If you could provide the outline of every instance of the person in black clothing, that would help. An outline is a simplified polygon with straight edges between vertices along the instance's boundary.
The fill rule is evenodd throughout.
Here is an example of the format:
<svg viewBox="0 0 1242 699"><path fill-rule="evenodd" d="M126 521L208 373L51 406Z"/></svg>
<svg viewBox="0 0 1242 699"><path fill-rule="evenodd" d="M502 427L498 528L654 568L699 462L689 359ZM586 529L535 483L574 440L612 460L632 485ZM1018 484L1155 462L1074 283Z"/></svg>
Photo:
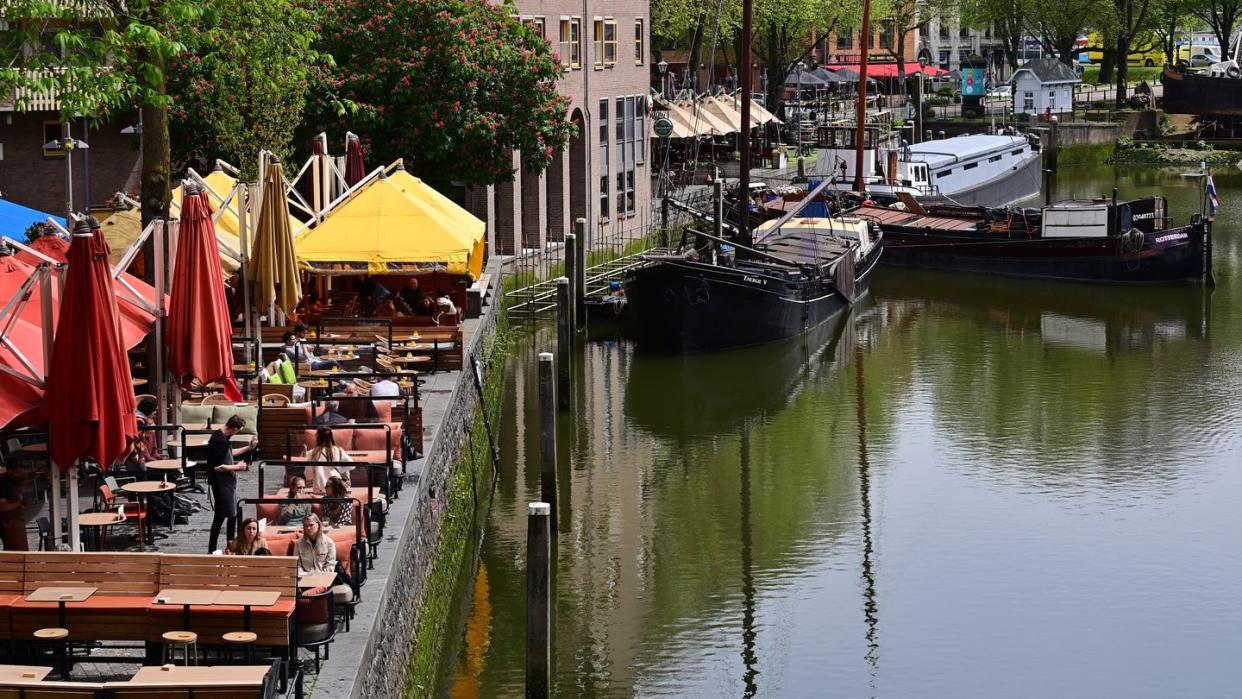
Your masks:
<svg viewBox="0 0 1242 699"><path fill-rule="evenodd" d="M7 466L0 462L0 537L5 551L28 551L28 543L23 512L23 508L26 502L22 492L22 476L20 472L20 463Z"/></svg>
<svg viewBox="0 0 1242 699"><path fill-rule="evenodd" d="M247 463L234 464L234 458L252 451L257 445L257 436L253 436L247 445L233 448L230 439L245 427L245 420L235 414L218 430L211 435L207 447L208 480L214 502L214 517L211 525L208 552L216 551L222 524L227 524L226 542L235 538L239 517L236 493L236 472L247 469Z"/></svg>

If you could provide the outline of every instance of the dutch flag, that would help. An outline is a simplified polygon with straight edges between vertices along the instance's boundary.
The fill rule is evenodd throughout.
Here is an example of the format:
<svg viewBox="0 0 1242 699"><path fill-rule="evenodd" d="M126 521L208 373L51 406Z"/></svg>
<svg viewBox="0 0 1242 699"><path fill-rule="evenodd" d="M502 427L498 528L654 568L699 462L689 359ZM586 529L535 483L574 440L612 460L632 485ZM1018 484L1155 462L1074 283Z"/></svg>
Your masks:
<svg viewBox="0 0 1242 699"><path fill-rule="evenodd" d="M1220 203L1212 176L1208 174L1206 181L1206 189L1205 191L1209 208L1209 216L1215 216Z"/></svg>

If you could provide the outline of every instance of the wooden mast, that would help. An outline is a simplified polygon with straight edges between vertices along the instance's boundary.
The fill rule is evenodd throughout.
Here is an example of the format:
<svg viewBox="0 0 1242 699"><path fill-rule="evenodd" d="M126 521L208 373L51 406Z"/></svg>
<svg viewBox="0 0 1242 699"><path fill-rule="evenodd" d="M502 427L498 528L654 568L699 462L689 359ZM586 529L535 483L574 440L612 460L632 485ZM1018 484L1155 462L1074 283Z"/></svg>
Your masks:
<svg viewBox="0 0 1242 699"><path fill-rule="evenodd" d="M855 191L861 193L865 191L864 159L867 98L868 47L871 36L870 14L871 8L870 0L864 0L863 5L862 25L860 36L860 59L857 116L857 124L855 170Z"/></svg>
<svg viewBox="0 0 1242 699"><path fill-rule="evenodd" d="M748 247L751 243L749 210L750 200L749 196L751 163L750 142L752 80L752 0L743 0L742 34L741 51L739 58L741 70L741 141L739 169L739 223L737 233L737 242Z"/></svg>

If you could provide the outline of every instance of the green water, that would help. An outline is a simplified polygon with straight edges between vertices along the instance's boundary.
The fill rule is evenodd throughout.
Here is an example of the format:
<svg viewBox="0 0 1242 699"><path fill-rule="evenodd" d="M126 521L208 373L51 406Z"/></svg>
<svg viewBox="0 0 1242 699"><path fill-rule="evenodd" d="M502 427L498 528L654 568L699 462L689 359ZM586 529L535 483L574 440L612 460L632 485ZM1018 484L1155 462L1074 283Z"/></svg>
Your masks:
<svg viewBox="0 0 1242 699"><path fill-rule="evenodd" d="M1216 229L1217 289L1104 287L881 269L868 298L842 323L786 344L691 358L645 356L623 340L590 343L581 351L575 395L579 419L562 421L554 616L555 693L560 696L1231 697L1242 695L1242 411L1238 373L1242 336L1236 273L1242 235L1234 201L1242 176L1218 176L1224 208ZM443 683L453 696L518 696L523 691L525 506L539 497L535 353L553 346L549 335L525 341L512 362L501 427L504 464L485 529L478 572L464 588L466 616ZM1104 193L1117 186L1123 197L1163 191L1178 222L1197 209L1197 185L1172 171L1063 170L1057 198Z"/></svg>

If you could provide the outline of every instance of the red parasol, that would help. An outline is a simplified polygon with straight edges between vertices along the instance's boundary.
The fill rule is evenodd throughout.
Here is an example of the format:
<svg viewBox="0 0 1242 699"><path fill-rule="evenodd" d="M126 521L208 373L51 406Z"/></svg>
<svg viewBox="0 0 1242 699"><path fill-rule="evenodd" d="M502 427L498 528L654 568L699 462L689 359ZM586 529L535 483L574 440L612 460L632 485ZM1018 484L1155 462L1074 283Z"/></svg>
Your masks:
<svg viewBox="0 0 1242 699"><path fill-rule="evenodd" d="M364 178L366 173L361 145L358 136L352 133L346 133L346 158L345 179L348 186L352 187Z"/></svg>
<svg viewBox="0 0 1242 699"><path fill-rule="evenodd" d="M232 373L233 357L231 342L232 331L221 273L211 208L201 184L187 181L184 185L179 242L176 257L167 324L168 368L173 377L186 387L194 378L205 384L220 381L224 384L224 395L235 402L243 399Z"/></svg>
<svg viewBox="0 0 1242 699"><path fill-rule="evenodd" d="M120 282L119 278L112 280L112 286L117 297L118 321L123 343L126 350L131 349L141 343L154 326L155 316L129 300L133 293ZM30 243L31 248L48 257L61 262L67 262L70 244L64 239L56 235L44 235ZM152 306L156 306L156 296L154 288L137 277L128 273L122 273L119 277L126 280L142 299ZM35 265L42 261L26 252L22 251L17 253L17 259L30 265ZM94 228L95 233L107 252L107 245L100 228ZM60 299L54 297L54 306L58 308Z"/></svg>
<svg viewBox="0 0 1242 699"><path fill-rule="evenodd" d="M41 401L44 391L25 379L17 377L14 373L36 380L44 372L44 356L39 284L27 292L30 296L21 310L0 319L0 363L4 368L0 370L0 427L28 425ZM0 308L6 306L16 295L35 270L12 256L12 248L6 246L0 249Z"/></svg>
<svg viewBox="0 0 1242 699"><path fill-rule="evenodd" d="M126 355L118 328L117 311L109 269L107 248L91 230L99 224L91 217L76 224L68 255L68 266L43 405L53 437L50 446L51 458L63 472L71 469L79 460L90 457L106 468L126 453L137 434L134 393Z"/></svg>

